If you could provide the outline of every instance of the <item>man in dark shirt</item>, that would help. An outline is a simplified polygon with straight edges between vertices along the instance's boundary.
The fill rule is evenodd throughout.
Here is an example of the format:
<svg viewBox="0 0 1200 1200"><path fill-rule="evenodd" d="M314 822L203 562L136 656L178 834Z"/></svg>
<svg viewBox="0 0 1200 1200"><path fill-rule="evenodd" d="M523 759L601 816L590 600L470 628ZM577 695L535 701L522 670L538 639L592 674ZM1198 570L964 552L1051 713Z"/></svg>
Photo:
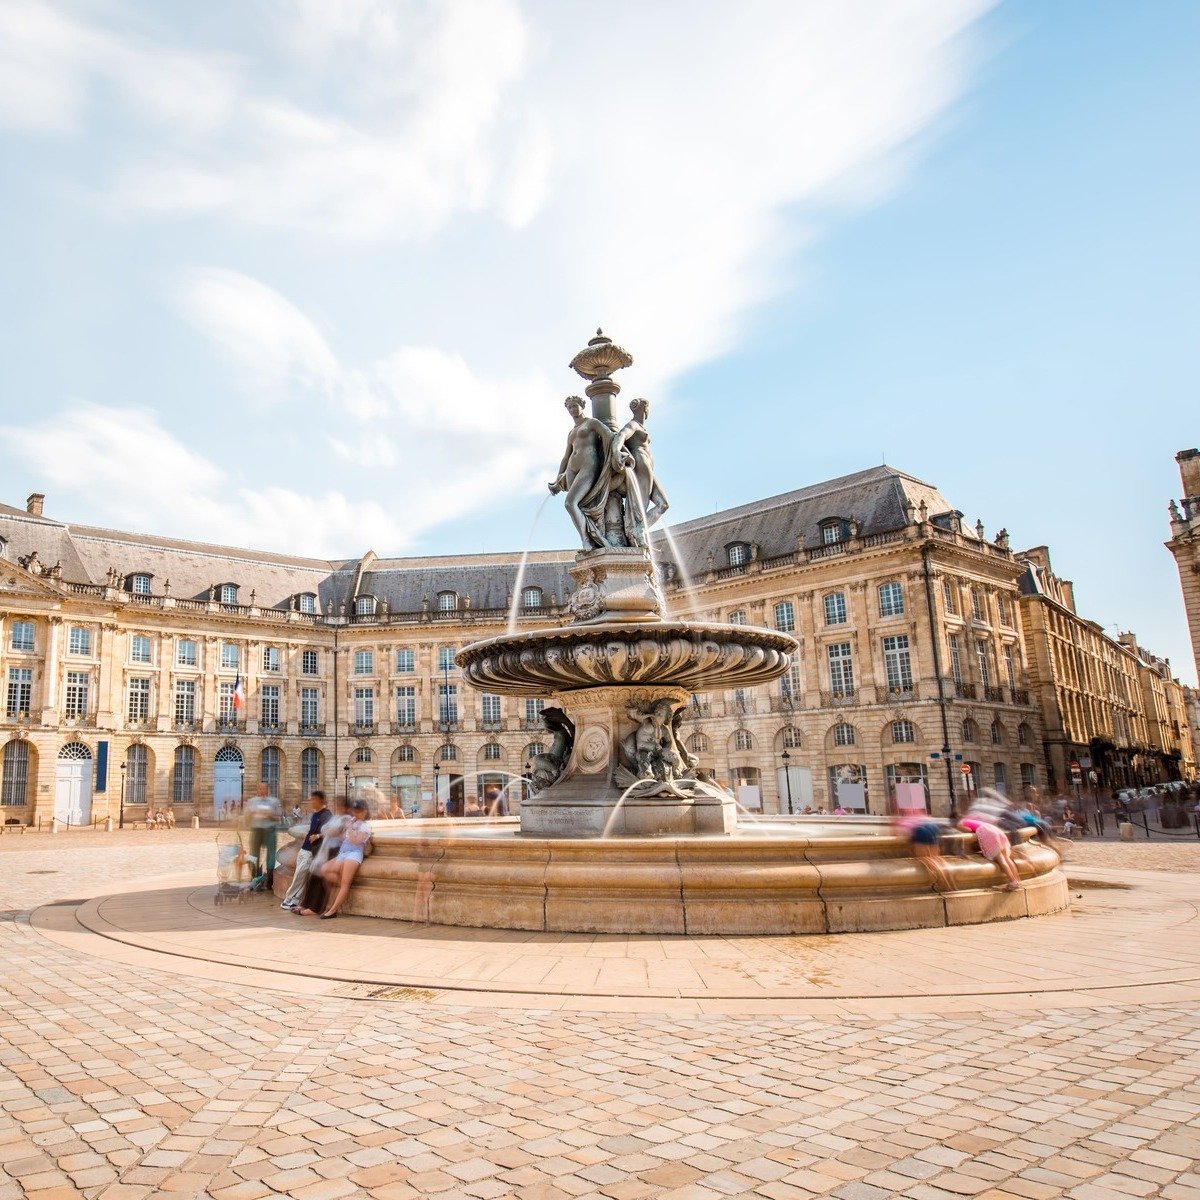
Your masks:
<svg viewBox="0 0 1200 1200"><path fill-rule="evenodd" d="M298 852L292 882L281 904L281 909L296 910L302 902L310 874L312 862L322 836L322 829L332 816L323 791L313 790L309 799L312 812L308 831Z"/></svg>

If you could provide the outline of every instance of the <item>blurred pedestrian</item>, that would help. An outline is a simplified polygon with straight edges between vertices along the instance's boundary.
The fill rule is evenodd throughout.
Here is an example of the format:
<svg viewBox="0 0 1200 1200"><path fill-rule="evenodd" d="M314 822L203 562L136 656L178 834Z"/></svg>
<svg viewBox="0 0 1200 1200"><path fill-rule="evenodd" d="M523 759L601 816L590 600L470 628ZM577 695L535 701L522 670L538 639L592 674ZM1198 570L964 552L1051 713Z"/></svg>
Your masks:
<svg viewBox="0 0 1200 1200"><path fill-rule="evenodd" d="M315 789L310 796L311 815L308 830L297 855L292 882L280 906L284 909L295 910L301 906L310 877L313 861L322 837L322 830L333 817L332 811L327 807L325 793Z"/></svg>
<svg viewBox="0 0 1200 1200"><path fill-rule="evenodd" d="M322 920L336 918L347 896L354 878L365 857L371 833L371 827L368 818L369 809L366 800L354 799L349 804L350 821L342 831L342 841L337 856L325 864L321 871L322 878L329 886L333 893L327 907L320 915Z"/></svg>
<svg viewBox="0 0 1200 1200"><path fill-rule="evenodd" d="M980 851L987 860L1000 867L1008 877L1007 890L1018 890L1021 886L1021 880L1012 856L1012 848L1007 834L997 825L975 816L968 815L959 822L961 828L976 835Z"/></svg>
<svg viewBox="0 0 1200 1200"><path fill-rule="evenodd" d="M256 861L258 875L264 876L267 889L272 885L276 856L277 830L282 819L281 807L278 798L270 795L268 785L261 782L246 809L246 817L249 827L249 856Z"/></svg>

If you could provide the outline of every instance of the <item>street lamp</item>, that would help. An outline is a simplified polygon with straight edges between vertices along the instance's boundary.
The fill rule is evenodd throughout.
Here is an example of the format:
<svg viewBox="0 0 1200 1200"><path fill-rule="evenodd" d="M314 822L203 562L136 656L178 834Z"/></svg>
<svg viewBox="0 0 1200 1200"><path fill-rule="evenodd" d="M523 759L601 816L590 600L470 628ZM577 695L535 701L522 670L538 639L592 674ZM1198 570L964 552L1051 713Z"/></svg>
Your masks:
<svg viewBox="0 0 1200 1200"><path fill-rule="evenodd" d="M125 786L127 763L123 761L120 768L121 774L120 809L119 810L119 829L123 830L124 826Z"/></svg>
<svg viewBox="0 0 1200 1200"><path fill-rule="evenodd" d="M788 750L784 749L782 753L782 759L784 767L785 779L787 794L788 813L790 816L793 812L792 795L790 784L790 775L789 768L790 754Z"/></svg>
<svg viewBox="0 0 1200 1200"><path fill-rule="evenodd" d="M531 796L532 768L532 762L527 760L524 766L524 773L523 778L525 797Z"/></svg>
<svg viewBox="0 0 1200 1200"><path fill-rule="evenodd" d="M343 766L344 788L344 795L348 801L349 796L350 776L350 768L348 763Z"/></svg>
<svg viewBox="0 0 1200 1200"><path fill-rule="evenodd" d="M244 761L239 764L239 811L244 811L244 791L245 769Z"/></svg>
<svg viewBox="0 0 1200 1200"><path fill-rule="evenodd" d="M443 815L439 791L439 778L441 766L440 761L436 761L433 765L434 789L434 813L435 817Z"/></svg>

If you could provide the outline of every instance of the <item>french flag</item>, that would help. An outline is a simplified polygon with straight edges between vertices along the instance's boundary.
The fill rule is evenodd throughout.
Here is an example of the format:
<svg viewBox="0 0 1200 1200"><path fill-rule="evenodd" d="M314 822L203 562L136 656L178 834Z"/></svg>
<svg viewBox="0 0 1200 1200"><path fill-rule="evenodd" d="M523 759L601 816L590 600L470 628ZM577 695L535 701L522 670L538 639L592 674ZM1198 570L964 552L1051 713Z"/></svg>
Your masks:
<svg viewBox="0 0 1200 1200"><path fill-rule="evenodd" d="M232 700L235 710L239 712L244 711L246 704L246 699L244 686L239 673L236 678L232 696Z"/></svg>

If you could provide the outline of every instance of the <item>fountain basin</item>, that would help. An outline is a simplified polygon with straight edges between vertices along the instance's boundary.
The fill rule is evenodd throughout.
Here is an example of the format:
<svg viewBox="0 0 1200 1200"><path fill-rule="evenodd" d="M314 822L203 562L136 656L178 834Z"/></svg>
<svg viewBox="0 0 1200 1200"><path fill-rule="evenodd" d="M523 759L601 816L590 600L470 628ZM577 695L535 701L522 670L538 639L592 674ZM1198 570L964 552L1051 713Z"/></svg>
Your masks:
<svg viewBox="0 0 1200 1200"><path fill-rule="evenodd" d="M940 895L903 838L895 837L883 818L843 818L841 822L817 821L810 831L798 822L777 830L740 826L733 835L643 838L541 838L518 834L517 821L440 820L375 823L374 850L360 869L344 910L357 915L422 920L427 896L429 919L436 924L558 932L636 934L816 934L973 924L1055 912L1068 907L1068 888L1055 851L1020 834L1013 853L1025 886L1016 893L998 890L1003 874L975 852L945 860L955 889ZM275 874L275 891L286 889L295 852L288 847ZM973 836L950 835L948 843L974 848Z"/></svg>

